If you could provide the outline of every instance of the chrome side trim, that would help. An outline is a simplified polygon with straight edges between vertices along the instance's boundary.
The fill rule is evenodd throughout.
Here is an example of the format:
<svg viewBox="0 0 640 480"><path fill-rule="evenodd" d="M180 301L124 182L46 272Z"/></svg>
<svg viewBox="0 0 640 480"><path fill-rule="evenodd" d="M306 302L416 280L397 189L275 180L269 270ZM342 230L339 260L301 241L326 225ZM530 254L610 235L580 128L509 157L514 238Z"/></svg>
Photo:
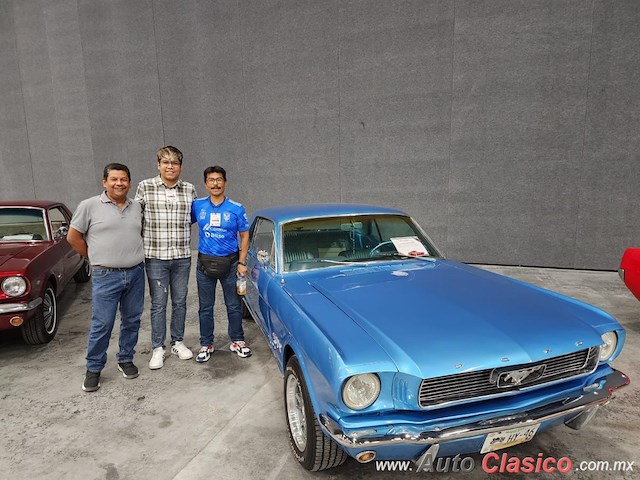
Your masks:
<svg viewBox="0 0 640 480"><path fill-rule="evenodd" d="M394 425L394 435L385 435L361 438L356 435L345 434L337 423L326 415L319 415L320 423L325 433L341 446L349 448L368 448L402 444L422 445L426 446L488 434L510 428L515 428L556 419L565 416L571 415L575 417L584 411L609 402L614 391L629 384L629 378L621 372L615 370L610 374L599 380L600 388L596 391L584 389L580 392L562 399L527 412L506 415L439 430L429 430L415 433L416 425Z"/></svg>
<svg viewBox="0 0 640 480"><path fill-rule="evenodd" d="M14 303L0 304L0 314L15 313L28 311L33 309L39 306L43 301L41 297L39 297L28 303Z"/></svg>

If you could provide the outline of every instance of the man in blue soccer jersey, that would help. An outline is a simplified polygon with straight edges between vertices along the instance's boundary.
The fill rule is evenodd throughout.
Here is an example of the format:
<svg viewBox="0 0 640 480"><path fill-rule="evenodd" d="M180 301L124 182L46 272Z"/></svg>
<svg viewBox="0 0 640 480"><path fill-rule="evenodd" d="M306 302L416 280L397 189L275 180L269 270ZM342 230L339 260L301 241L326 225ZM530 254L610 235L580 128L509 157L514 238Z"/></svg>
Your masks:
<svg viewBox="0 0 640 480"><path fill-rule="evenodd" d="M219 279L223 290L228 319L228 334L231 340L230 350L243 358L251 356L251 351L245 342L242 321L241 299L236 290L236 276L247 276L246 260L249 244L249 226L245 208L224 195L227 181L225 168L215 166L204 169L205 187L209 194L207 198L197 199L192 206L192 221L198 224L199 236L199 249L196 276L199 300L200 350L196 358L197 362L202 363L208 361L214 349L214 311L216 285Z"/></svg>

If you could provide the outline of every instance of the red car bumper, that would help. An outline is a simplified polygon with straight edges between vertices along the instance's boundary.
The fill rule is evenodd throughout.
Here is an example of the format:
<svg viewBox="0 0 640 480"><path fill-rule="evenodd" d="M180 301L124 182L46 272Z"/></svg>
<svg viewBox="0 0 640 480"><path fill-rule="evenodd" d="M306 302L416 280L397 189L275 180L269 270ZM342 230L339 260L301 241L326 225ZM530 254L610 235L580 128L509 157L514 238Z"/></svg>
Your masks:
<svg viewBox="0 0 640 480"><path fill-rule="evenodd" d="M0 331L13 329L20 326L28 320L35 314L36 308L42 304L42 299L40 297L30 301L9 301L0 303Z"/></svg>

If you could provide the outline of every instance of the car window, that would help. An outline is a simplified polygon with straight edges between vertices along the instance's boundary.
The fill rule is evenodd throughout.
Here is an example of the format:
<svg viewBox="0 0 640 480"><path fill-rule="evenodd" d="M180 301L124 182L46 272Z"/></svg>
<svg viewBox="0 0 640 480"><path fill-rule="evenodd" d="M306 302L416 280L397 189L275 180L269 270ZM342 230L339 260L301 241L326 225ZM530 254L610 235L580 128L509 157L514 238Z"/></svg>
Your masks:
<svg viewBox="0 0 640 480"><path fill-rule="evenodd" d="M377 261L388 259L398 253L396 246L403 242L419 246L415 250L423 256L438 256L438 252L429 240L409 217L398 215L356 215L350 216L319 218L291 222L283 226L283 262L285 271L293 271L334 266L346 262Z"/></svg>
<svg viewBox="0 0 640 480"><path fill-rule="evenodd" d="M415 232L412 226L401 218L399 217L391 217L383 219L385 221L376 221L376 225L380 241L385 241L395 237L415 236Z"/></svg>
<svg viewBox="0 0 640 480"><path fill-rule="evenodd" d="M66 217L63 212L58 206L49 210L49 216L51 227L51 232L55 238L59 232L63 233L62 227L69 227L69 221Z"/></svg>
<svg viewBox="0 0 640 480"><path fill-rule="evenodd" d="M250 249L257 258L264 256L268 257L270 266L275 269L275 258L274 235L274 224L270 220L262 218L258 218L251 233Z"/></svg>
<svg viewBox="0 0 640 480"><path fill-rule="evenodd" d="M43 210L36 208L0 208L0 242L39 241L47 240L48 238L43 216Z"/></svg>

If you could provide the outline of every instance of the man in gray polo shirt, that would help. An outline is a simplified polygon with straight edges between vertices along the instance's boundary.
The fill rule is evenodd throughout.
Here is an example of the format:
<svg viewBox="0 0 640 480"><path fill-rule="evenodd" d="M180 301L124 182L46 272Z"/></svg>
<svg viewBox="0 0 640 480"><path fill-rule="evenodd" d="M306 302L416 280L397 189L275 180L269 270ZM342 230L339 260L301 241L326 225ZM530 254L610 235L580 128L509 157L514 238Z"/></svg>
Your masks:
<svg viewBox="0 0 640 480"><path fill-rule="evenodd" d="M100 195L82 201L74 213L66 239L76 251L92 262L92 318L88 341L86 364L87 369L82 389L88 392L98 390L100 386L100 374L106 363L110 336L115 322L116 312L120 306L121 320L117 360L119 369L125 378L136 378L139 372L133 362L144 302L144 255L142 235L142 213L140 204L126 197L130 187L130 173L128 167L119 163L110 163L104 168L103 177L104 192Z"/></svg>

